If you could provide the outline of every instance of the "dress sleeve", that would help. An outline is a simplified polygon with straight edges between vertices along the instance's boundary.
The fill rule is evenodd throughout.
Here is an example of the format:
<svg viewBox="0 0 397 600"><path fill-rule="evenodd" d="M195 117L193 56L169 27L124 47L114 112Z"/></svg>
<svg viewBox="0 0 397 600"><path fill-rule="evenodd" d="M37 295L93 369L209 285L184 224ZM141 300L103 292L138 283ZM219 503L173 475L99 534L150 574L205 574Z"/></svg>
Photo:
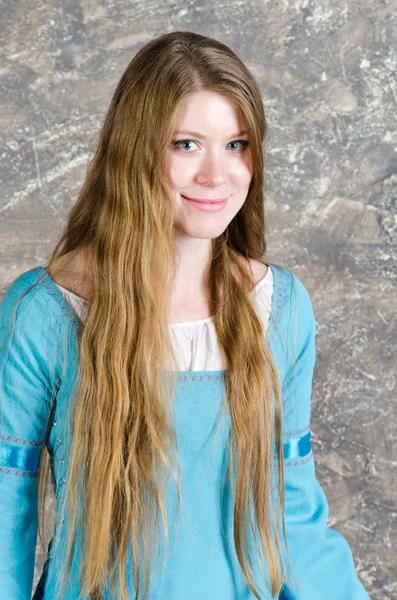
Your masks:
<svg viewBox="0 0 397 600"><path fill-rule="evenodd" d="M54 330L54 319L46 309L46 301L37 289L24 296L20 303L15 302L29 286L21 275L9 288L0 304L0 501L1 523L0 548L0 581L1 597L16 600L27 600L31 598L33 581L38 520L38 475L40 456L45 439L50 410L52 389L50 368L52 363L51 336Z"/></svg>
<svg viewBox="0 0 397 600"><path fill-rule="evenodd" d="M291 561L297 580L290 579L294 587L288 589L284 584L279 600L312 600L316 598L323 600L368 600L369 597L357 575L351 550L345 538L338 532L327 526L329 509L325 493L316 478L314 461L310 443L310 424L312 381L316 355L315 347L316 323L309 294L298 278L292 274L292 280L288 342L287 366L282 387L283 407L283 427L285 516L286 536Z"/></svg>

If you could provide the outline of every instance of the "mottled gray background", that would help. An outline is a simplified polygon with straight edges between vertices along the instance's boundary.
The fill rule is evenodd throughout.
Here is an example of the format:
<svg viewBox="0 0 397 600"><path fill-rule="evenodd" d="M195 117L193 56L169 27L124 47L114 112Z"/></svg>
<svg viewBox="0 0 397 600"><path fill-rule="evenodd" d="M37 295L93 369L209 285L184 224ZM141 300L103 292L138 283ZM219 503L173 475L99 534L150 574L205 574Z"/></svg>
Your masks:
<svg viewBox="0 0 397 600"><path fill-rule="evenodd" d="M373 600L397 599L397 492L396 374L397 112L397 0L337 0L230 1L191 0L140 1L58 0L36 3L9 0L1 3L1 103L0 297L19 273L45 262L81 186L94 141L116 83L132 57L150 39L167 32L184 29L215 37L231 46L252 70L261 86L269 125L267 141L267 211L270 222L268 259L295 272L310 292L318 326L317 355L312 404L312 439L318 477L331 505L329 523L346 537L352 549L358 574ZM35 577L37 583L44 558L39 544Z"/></svg>

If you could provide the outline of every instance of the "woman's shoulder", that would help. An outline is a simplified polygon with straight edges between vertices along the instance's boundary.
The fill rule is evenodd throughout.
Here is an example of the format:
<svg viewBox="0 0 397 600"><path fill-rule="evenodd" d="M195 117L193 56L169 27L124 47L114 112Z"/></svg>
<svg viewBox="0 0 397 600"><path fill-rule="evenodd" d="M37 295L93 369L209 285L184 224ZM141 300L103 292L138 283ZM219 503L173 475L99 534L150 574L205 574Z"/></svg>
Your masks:
<svg viewBox="0 0 397 600"><path fill-rule="evenodd" d="M3 316L10 316L13 310L17 312L19 307L19 312L21 316L26 313L30 314L28 318L32 318L35 313L40 313L46 305L46 301L45 297L42 293L40 288L37 284L38 278L34 268L21 273L13 280L7 286L4 294L0 301L0 313Z"/></svg>
<svg viewBox="0 0 397 600"><path fill-rule="evenodd" d="M59 285L85 300L87 300L89 295L88 275L88 256L86 248L78 248L55 259L45 266L45 270L55 284Z"/></svg>
<svg viewBox="0 0 397 600"><path fill-rule="evenodd" d="M265 277L269 268L268 265L258 260L254 259L250 259L250 264L253 276L254 284L255 285Z"/></svg>
<svg viewBox="0 0 397 600"><path fill-rule="evenodd" d="M47 331L51 337L63 324L80 326L74 314L63 297L61 291L57 289L57 284L76 289L75 284L79 279L79 272L74 270L74 265L78 264L71 259L75 256L64 255L67 259L63 261L57 259L51 263L52 268L37 266L21 273L8 285L3 296L0 300L0 328L8 326L16 322L22 330L34 330L43 332ZM82 286L79 291L84 290Z"/></svg>
<svg viewBox="0 0 397 600"><path fill-rule="evenodd" d="M285 324L289 330L292 322L299 320L302 327L307 327L311 328L315 323L315 319L311 297L308 284L304 284L305 278L297 275L294 271L280 265L272 263L271 266L274 278L274 292L277 301L274 306L282 306L282 312L285 318Z"/></svg>
<svg viewBox="0 0 397 600"><path fill-rule="evenodd" d="M290 294L298 293L302 295L309 295L308 289L306 287L304 283L304 277L299 276L293 271L284 266L274 263L269 263L274 273L282 280L283 286L287 287Z"/></svg>
<svg viewBox="0 0 397 600"><path fill-rule="evenodd" d="M31 269L22 273L11 282L0 301L0 347L3 349L11 343L15 343L17 349L21 348L30 356L34 356L38 361L41 354L45 355L45 349L53 347L54 333L60 330L56 312L41 284L35 269Z"/></svg>
<svg viewBox="0 0 397 600"><path fill-rule="evenodd" d="M288 329L291 321L298 314L301 321L307 320L311 326L313 319L313 310L310 295L307 288L303 282L303 278L299 276L293 271L282 265L264 260L258 260L250 258L248 262L254 284L255 285L266 277L269 268L272 272L273 286L273 291L272 316L279 327ZM242 255L241 258L243 262L246 260Z"/></svg>
<svg viewBox="0 0 397 600"><path fill-rule="evenodd" d="M276 276L283 288L286 288L291 295L295 290L302 293L308 293L301 279L291 270L281 265L274 263L268 263L250 258L249 263L253 276L253 280L255 284L265 277L270 268Z"/></svg>

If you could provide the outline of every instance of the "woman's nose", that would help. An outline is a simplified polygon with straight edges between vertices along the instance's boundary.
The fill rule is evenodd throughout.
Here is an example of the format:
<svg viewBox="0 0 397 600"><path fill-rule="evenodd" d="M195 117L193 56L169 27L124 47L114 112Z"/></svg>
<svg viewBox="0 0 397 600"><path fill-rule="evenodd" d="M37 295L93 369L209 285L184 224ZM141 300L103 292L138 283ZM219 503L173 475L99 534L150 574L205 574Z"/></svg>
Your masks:
<svg viewBox="0 0 397 600"><path fill-rule="evenodd" d="M197 177L198 183L205 185L218 186L223 184L227 180L226 172L224 167L219 160L209 160L203 165L201 170Z"/></svg>
<svg viewBox="0 0 397 600"><path fill-rule="evenodd" d="M225 183L226 179L223 177L217 177L215 178L206 178L202 181L198 181L201 185L205 185L213 187L217 187Z"/></svg>

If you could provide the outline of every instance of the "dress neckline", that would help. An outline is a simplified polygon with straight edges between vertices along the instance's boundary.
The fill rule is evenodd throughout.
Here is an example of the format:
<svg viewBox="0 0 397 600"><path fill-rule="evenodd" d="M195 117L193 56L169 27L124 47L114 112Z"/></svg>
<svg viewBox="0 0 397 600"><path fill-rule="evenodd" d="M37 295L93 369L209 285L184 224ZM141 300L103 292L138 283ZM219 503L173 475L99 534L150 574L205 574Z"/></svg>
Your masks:
<svg viewBox="0 0 397 600"><path fill-rule="evenodd" d="M214 320L214 316L204 318L190 321L185 321L174 323L169 323L169 327L176 329L182 328L188 326L192 326L199 325L207 323L212 323ZM47 276L56 287L74 298L81 303L86 304L86 300L73 292L62 286L54 281L47 272ZM257 282L249 294L252 294L262 287L271 276L271 269L268 263L264 263L268 267L265 276ZM43 266L41 268L45 270Z"/></svg>
<svg viewBox="0 0 397 600"><path fill-rule="evenodd" d="M86 300L55 282L43 266L39 265L36 269L40 275L44 275L52 290L56 290L57 294L61 297L63 301L67 304L65 299L61 291L62 290L73 297L84 305ZM212 323L214 320L214 315L206 318L190 321L186 321L175 323L168 323L169 327L173 329L177 329L190 326L200 325L206 323ZM264 263L268 268L264 277L258 281L249 294L256 293L273 275L272 268L269 263ZM79 323L82 323L78 314L76 314ZM75 313L76 312L72 307L68 307Z"/></svg>

